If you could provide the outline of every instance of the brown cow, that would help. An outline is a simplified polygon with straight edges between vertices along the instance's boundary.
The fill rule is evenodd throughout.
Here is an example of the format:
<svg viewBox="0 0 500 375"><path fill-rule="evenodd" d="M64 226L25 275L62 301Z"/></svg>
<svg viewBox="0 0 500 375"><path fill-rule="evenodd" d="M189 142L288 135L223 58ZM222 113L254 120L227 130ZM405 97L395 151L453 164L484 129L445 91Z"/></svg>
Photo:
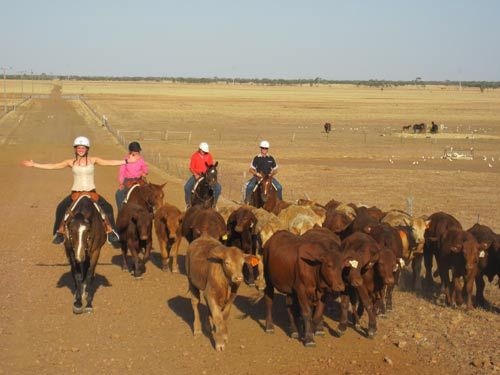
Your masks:
<svg viewBox="0 0 500 375"><path fill-rule="evenodd" d="M479 258L479 272L476 278L476 304L483 306L487 305L484 296L484 291L485 285L483 277L486 276L491 283L496 275L500 278L500 235L496 234L487 226L479 224L476 224L467 231L472 233L483 249L480 251Z"/></svg>
<svg viewBox="0 0 500 375"><path fill-rule="evenodd" d="M141 278L145 264L149 258L152 245L152 230L153 214L146 208L135 203L129 202L123 205L118 215L116 224L121 244L123 262L122 267L123 271L128 271L127 250L131 252L134 262L133 274L136 279ZM142 259L138 255L143 254Z"/></svg>
<svg viewBox="0 0 500 375"><path fill-rule="evenodd" d="M287 296L287 308L290 320L291 332L291 337L299 337L295 319L299 317L293 311L299 309L304 323L304 343L306 347L315 346L313 331L321 332L322 324L323 303L322 298L325 290L334 291L343 291L345 287L342 278L342 271L344 267L350 266L350 259L346 259L342 254L334 249L326 249L321 241L300 237L285 231L277 231L264 246L264 272L266 280L265 298L267 310L266 319L266 332L274 332L274 326L272 316L272 306L275 288Z"/></svg>
<svg viewBox="0 0 500 375"><path fill-rule="evenodd" d="M343 213L338 212L334 209L329 209L326 214L325 220L322 226L330 230L334 233L338 235L342 238L344 238L347 236L345 234L347 229L353 221L348 216Z"/></svg>
<svg viewBox="0 0 500 375"><path fill-rule="evenodd" d="M205 233L214 238L221 241L227 241L227 228L223 218L214 208L202 208L200 205L191 207L186 211L182 225L182 234L189 243L200 236Z"/></svg>
<svg viewBox="0 0 500 375"><path fill-rule="evenodd" d="M258 259L251 255L245 256L241 250L235 247L227 247L205 234L189 244L186 255L186 269L191 297L191 301L194 314L193 332L195 336L201 333L201 325L198 306L200 301L200 291L202 292L208 307L213 325L213 336L215 343L215 349L219 351L224 350L228 340L227 322L231 307L243 278L242 269L245 262L255 263Z"/></svg>
<svg viewBox="0 0 500 375"><path fill-rule="evenodd" d="M161 253L162 261L162 270L167 271L170 257L172 259L171 270L172 273L178 273L179 271L177 259L179 247L182 239L182 222L185 215L178 208L172 205L166 203L156 211L154 217L154 225Z"/></svg>
<svg viewBox="0 0 500 375"><path fill-rule="evenodd" d="M433 257L439 250L440 240L446 231L453 229L462 230L462 226L458 220L451 215L443 212L435 212L429 218L430 222L424 236L425 237L424 250L423 254L425 267L426 271L425 276L425 283L428 289L433 285L432 272L432 263ZM420 277L421 267L421 261L415 257L415 264L414 271L417 278Z"/></svg>
<svg viewBox="0 0 500 375"><path fill-rule="evenodd" d="M375 306L367 288L363 281L362 275L372 268L379 259L380 251L380 247L374 239L365 233L359 232L355 232L342 241L341 250L346 256L352 256L357 262L357 267L350 270L348 278L348 290L341 295L341 315L338 328L341 335L344 333L347 327L347 322L349 303L349 294L352 297L356 291L364 308L367 312L369 321L368 328L368 337L373 337L376 332L376 321Z"/></svg>
<svg viewBox="0 0 500 375"><path fill-rule="evenodd" d="M467 309L472 309L472 291L475 279L478 273L478 264L480 256L484 257L484 250L487 248L480 245L472 234L461 229L450 229L443 233L440 240L440 245L435 253L442 287L445 289L446 303L450 305L461 305L463 302L462 293L465 292L467 300ZM464 283L463 292L460 282L460 277L464 277ZM452 272L452 283L450 283L449 274L450 268Z"/></svg>
<svg viewBox="0 0 500 375"><path fill-rule="evenodd" d="M255 231L257 220L256 216L252 212L249 206L242 206L233 212L229 217L227 223L228 238L227 243L228 246L237 246L246 254L252 254L257 255L257 241ZM246 263L247 277L247 281L248 285L255 286L255 279L253 267ZM258 290L263 290L264 288L263 276L261 273L258 278L259 282Z"/></svg>

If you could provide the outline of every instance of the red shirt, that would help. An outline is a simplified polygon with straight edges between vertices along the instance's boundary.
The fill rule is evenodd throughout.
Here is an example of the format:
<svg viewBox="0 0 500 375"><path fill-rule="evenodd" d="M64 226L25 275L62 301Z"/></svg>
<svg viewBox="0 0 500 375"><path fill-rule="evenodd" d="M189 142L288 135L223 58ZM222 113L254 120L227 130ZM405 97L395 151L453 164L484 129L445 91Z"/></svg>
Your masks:
<svg viewBox="0 0 500 375"><path fill-rule="evenodd" d="M206 152L203 156L199 151L196 151L191 157L190 161L190 165L189 167L191 171L197 173L195 174L200 174L204 172L206 172L207 168L206 164L211 165L213 164L213 160L211 154Z"/></svg>

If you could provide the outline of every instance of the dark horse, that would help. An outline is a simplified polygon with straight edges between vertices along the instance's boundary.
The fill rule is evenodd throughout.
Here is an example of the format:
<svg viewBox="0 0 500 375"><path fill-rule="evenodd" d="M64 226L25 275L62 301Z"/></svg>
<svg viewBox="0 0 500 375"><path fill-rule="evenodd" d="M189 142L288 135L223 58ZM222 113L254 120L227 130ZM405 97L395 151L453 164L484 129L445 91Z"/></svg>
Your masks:
<svg viewBox="0 0 500 375"><path fill-rule="evenodd" d="M94 291L91 289L95 274L95 270L102 247L106 241L106 233L104 228L103 219L89 196L82 196L68 213L64 223L65 229L64 235L65 239L64 244L67 257L71 267L71 271L75 285L75 293L73 305L73 312L76 314L93 311L92 302ZM83 307L82 298L86 299L86 304L85 308Z"/></svg>
<svg viewBox="0 0 500 375"><path fill-rule="evenodd" d="M152 212L157 209L163 205L164 194L163 189L166 184L158 185L150 183L146 183L141 185L134 185L128 193L124 203L130 202L131 203L135 203L147 209Z"/></svg>
<svg viewBox="0 0 500 375"><path fill-rule="evenodd" d="M207 168L206 172L202 173L199 178L196 182L193 189L191 196L191 207L198 205L202 206L204 208L215 208L215 198L214 194L217 181L217 168L218 162L214 163L216 164L210 165L206 164Z"/></svg>
<svg viewBox="0 0 500 375"><path fill-rule="evenodd" d="M263 177L258 181L255 189L253 190L250 201L250 205L259 208L263 208L268 211L272 212L278 201L278 195L276 190L272 183L273 177L269 174Z"/></svg>

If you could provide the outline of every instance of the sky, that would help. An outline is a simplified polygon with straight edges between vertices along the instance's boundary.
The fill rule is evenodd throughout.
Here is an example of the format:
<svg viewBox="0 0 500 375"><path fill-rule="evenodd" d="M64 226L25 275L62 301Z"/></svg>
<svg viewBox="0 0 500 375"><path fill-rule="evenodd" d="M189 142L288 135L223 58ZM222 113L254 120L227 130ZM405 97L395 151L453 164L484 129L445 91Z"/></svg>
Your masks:
<svg viewBox="0 0 500 375"><path fill-rule="evenodd" d="M259 78L357 80L379 79L392 80L413 80L417 77L427 80L479 80L500 81L500 1L492 0L398 0L332 0L320 1L310 0L194 1L60 0L43 1L27 0L22 1L0 0L0 66L10 67L10 74L32 70L37 73L74 75Z"/></svg>

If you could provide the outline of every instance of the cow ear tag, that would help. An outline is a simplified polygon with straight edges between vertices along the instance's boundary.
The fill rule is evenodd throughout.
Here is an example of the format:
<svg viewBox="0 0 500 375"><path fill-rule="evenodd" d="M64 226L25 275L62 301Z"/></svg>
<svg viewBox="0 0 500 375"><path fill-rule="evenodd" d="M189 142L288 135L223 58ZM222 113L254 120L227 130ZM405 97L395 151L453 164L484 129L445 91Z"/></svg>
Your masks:
<svg viewBox="0 0 500 375"><path fill-rule="evenodd" d="M227 234L225 234L222 236L222 240L227 240L228 238Z"/></svg>
<svg viewBox="0 0 500 375"><path fill-rule="evenodd" d="M481 250L479 254L480 259L481 258L484 258L485 256L485 251L483 250Z"/></svg>

